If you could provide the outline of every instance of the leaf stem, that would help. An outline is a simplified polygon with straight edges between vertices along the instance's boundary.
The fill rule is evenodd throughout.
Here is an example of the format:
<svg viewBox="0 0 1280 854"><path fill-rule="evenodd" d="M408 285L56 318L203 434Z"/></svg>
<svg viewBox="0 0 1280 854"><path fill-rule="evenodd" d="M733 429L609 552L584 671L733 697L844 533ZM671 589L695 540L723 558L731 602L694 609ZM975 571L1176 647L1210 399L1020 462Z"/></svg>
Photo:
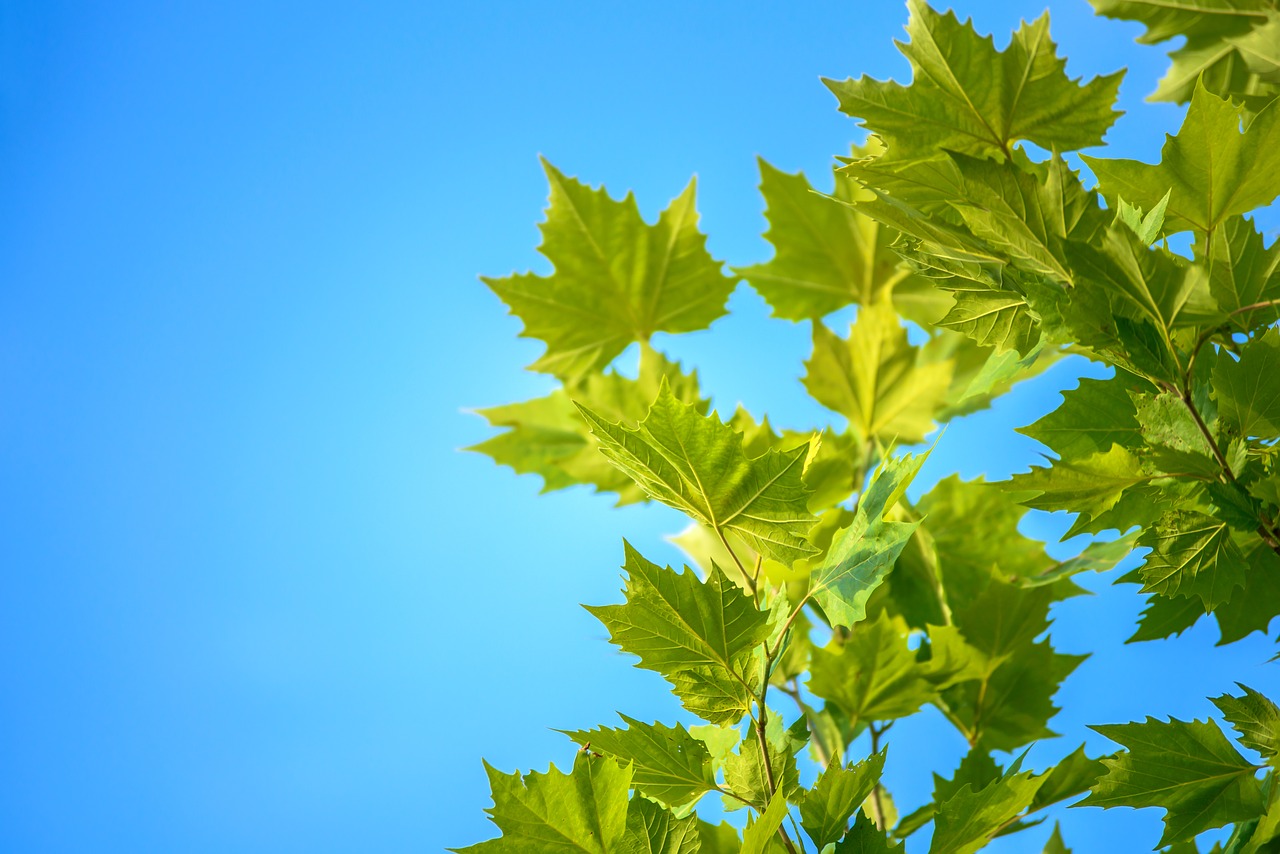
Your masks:
<svg viewBox="0 0 1280 854"><path fill-rule="evenodd" d="M887 831L886 818L882 797L882 788L878 779L872 788L872 797L873 821L881 831ZM876 723L872 722L869 727L871 738L871 751L873 755L879 752L879 745L880 739L893 725L892 721L881 727L877 727Z"/></svg>

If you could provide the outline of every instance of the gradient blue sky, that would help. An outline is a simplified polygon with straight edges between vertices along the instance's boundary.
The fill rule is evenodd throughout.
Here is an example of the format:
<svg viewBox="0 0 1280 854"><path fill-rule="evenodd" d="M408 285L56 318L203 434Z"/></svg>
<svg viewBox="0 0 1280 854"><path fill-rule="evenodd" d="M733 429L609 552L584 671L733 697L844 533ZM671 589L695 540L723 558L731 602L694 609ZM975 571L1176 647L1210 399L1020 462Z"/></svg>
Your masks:
<svg viewBox="0 0 1280 854"><path fill-rule="evenodd" d="M679 559L661 537L683 526L666 508L611 509L609 500L579 489L538 498L540 483L455 450L489 435L481 420L463 410L543 393L548 379L521 371L541 351L475 277L543 267L534 250L546 188L535 155L618 193L632 187L651 216L697 172L703 223L716 256L741 265L767 257L754 156L818 176L858 133L817 78L905 73L892 44L906 18L900 3L80 3L10 0L0 6L0 851L259 852L431 851L492 836L481 755L505 771L571 762L572 745L550 729L610 723L614 709L645 719L682 717L656 676L631 669L577 602L616 602L623 533L655 560ZM1119 648L1141 605L1130 586L1100 596L1061 605L1053 637L1065 652L1101 651L1066 684L1060 738L1032 751L1039 766L1088 739L1083 724L1125 721L1149 712L1204 717L1234 678L1280 694L1261 635L1219 651L1207 626L1171 643ZM775 321L745 285L712 331L658 342L696 366L721 409L740 402L788 427L824 422L797 382L808 328ZM1132 45L1138 27L1095 19L1085 2L1053 3L1054 33L1079 75L1131 66L1112 140L1125 155L1153 158L1182 111L1141 102L1165 67L1161 50ZM999 478L1036 460L1036 445L1009 432L1053 407L1082 365L1070 363L948 432L921 479L927 484L951 471ZM887 781L908 809L927 797L929 769L950 770L964 746L928 712L894 729ZM1068 844L1084 852L1146 850L1158 836L1158 812L1074 810L1062 817ZM956 1L999 39L1040 4ZM1000 850L1037 852L1047 827ZM1063 521L1042 518L1027 527L1051 537Z"/></svg>

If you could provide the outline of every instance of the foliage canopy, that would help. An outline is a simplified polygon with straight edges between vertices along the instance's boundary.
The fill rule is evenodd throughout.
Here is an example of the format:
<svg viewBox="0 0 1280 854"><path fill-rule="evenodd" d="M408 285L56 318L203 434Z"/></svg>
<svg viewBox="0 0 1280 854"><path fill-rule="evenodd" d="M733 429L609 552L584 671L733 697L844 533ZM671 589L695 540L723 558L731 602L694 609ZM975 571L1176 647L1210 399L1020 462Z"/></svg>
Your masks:
<svg viewBox="0 0 1280 854"><path fill-rule="evenodd" d="M1069 79L1044 16L1019 28L1003 51L953 14L908 0L910 84L867 78L823 81L870 137L838 160L831 194L760 161L772 260L728 271L705 250L692 184L650 225L630 195L619 201L545 164L551 190L541 249L555 272L484 279L546 350L531 367L560 379L551 395L481 412L500 433L474 447L504 465L543 477L546 490L587 483L626 502L657 500L687 514L691 527L677 539L691 566L661 567L625 543L622 603L588 607L637 666L657 672L700 725L652 723L621 715L621 725L564 733L581 747L571 770L507 775L488 767L499 837L461 852L893 852L907 848L939 854L965 854L1036 825L1041 809L1086 795L1076 806L1163 808L1166 830L1155 845L1190 853L1200 832L1230 825L1226 853L1280 849L1280 707L1249 687L1213 700L1239 745L1214 721L1159 720L1094 726L1118 751L1097 759L1078 748L1044 771L1023 770L1026 746L1051 736L1057 689L1085 657L1057 651L1048 636L1050 605L1079 592L1073 574L1110 569L1138 546L1145 559L1121 578L1150 596L1133 641L1170 637L1211 616L1226 644L1267 628L1280 605L1280 245L1267 245L1247 215L1280 196L1280 9L1273 0L1091 0L1100 14L1144 22L1146 43L1185 36L1153 98L1190 104L1156 165L1105 156L1122 71L1087 81ZM814 399L845 420L844 430L778 431L740 409L726 419L711 411L696 378L651 346L653 333L698 331L719 317L741 277L787 322L811 321L814 347L802 382ZM914 503L905 494L927 453L895 453L951 419L980 408L1070 351L1111 366L1111 378L1082 380L1056 410L1023 430L1053 454L1040 465L999 484L946 478ZM932 802L901 816L881 781L888 728L930 705L968 742L969 754L948 778L935 773ZM1060 562L1016 530L1027 508L1074 513L1070 534L1119 532ZM694 807L711 792L747 814L745 831L699 819ZM820 319L849 304L858 306L847 336L834 334ZM635 378L609 366L637 342L642 356ZM1098 187L1087 188L1068 160L1083 148ZM801 787L798 761L821 767L813 787ZM848 755L862 733L870 732L870 755ZM1188 253L1170 250L1169 237L1190 233ZM1044 851L1068 851L1056 827ZM1015 755L1001 768L992 752Z"/></svg>

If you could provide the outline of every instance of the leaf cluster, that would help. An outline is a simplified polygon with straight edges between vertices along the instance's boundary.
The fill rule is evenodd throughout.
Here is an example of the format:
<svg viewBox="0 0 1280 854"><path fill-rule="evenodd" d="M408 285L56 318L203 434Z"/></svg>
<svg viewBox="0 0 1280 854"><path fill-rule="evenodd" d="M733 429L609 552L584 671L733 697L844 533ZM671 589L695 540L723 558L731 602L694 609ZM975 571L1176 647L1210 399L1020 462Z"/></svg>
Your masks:
<svg viewBox="0 0 1280 854"><path fill-rule="evenodd" d="M1192 846L1198 832L1233 824L1230 852L1271 851L1280 836L1280 808L1272 809L1280 709L1255 690L1214 700L1253 763L1212 722L1168 720L1094 727L1125 749L1097 760L1078 748L1041 772L1023 768L1028 745L1054 736L1055 693L1087 656L1054 647L1051 606L1082 591L1073 575L1110 569L1139 547L1143 564L1120 577L1150 597L1133 641L1167 637L1212 614L1225 644L1267 627L1280 605L1280 247L1267 245L1248 215L1280 196L1280 109L1274 102L1278 11L1270 0L1201 0L1175 7L1133 0L1093 0L1100 14L1145 21L1147 42L1186 37L1155 97L1190 102L1181 131L1167 138L1159 164L1079 154L1099 182L1089 189L1070 164L1081 149L1097 150L1112 124L1122 71L1087 81L1069 78L1044 16L1017 29L1004 50L957 17L912 0L903 53L913 69L910 84L864 78L824 82L870 137L837 161L829 191L760 160L771 259L731 269L708 255L691 183L651 225L629 195L619 201L545 164L551 195L540 249L555 271L484 280L547 350L531 367L561 381L549 396L480 411L500 432L472 448L555 489L579 485L680 510L689 526L673 540L688 556L687 567L659 566L625 542L621 602L587 606L636 666L659 674L684 709L685 721L651 723L621 714L622 725L563 731L578 747L572 771L505 775L489 767L498 838L462 851L896 852L927 827L931 854L969 854L997 837L1037 827L1044 809L1087 793L1078 806L1163 808L1166 845ZM739 279L753 287L781 321L810 323L813 345L801 382L837 426L780 429L740 408L722 417L691 373L655 348L653 334L701 331L719 317ZM950 420L980 409L1070 352L1110 365L1110 378L1082 380L1055 411L1022 430L1052 453L1042 464L999 484L949 478L907 494L929 451L904 453ZM892 727L931 707L969 748L959 767L934 776L931 801L900 811L882 780ZM1070 535L1111 533L1064 562L1017 529L1027 509L1074 513ZM710 795L747 814L744 830L699 819L695 808ZM824 317L853 304L848 331L830 329ZM635 372L614 363L634 343L640 351ZM1173 251L1168 238L1190 232L1190 252ZM799 782L806 762L820 770L812 787ZM1044 850L1068 851L1056 826Z"/></svg>

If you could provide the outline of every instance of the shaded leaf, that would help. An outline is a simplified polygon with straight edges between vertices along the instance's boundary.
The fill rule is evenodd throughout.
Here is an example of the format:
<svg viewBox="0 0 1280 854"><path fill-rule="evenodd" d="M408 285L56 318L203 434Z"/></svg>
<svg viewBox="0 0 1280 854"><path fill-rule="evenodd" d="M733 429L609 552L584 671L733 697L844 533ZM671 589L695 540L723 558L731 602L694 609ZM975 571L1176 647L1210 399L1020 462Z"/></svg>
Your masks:
<svg viewBox="0 0 1280 854"><path fill-rule="evenodd" d="M1127 748L1127 752L1102 760L1108 769L1107 775L1098 780L1090 796L1075 806L1099 806L1160 807L1166 809L1165 828L1160 845L1191 839L1198 833L1259 815L1265 807L1259 782L1254 778L1255 767L1241 756L1213 722L1171 720L1166 723L1149 717L1145 722L1090 727Z"/></svg>

